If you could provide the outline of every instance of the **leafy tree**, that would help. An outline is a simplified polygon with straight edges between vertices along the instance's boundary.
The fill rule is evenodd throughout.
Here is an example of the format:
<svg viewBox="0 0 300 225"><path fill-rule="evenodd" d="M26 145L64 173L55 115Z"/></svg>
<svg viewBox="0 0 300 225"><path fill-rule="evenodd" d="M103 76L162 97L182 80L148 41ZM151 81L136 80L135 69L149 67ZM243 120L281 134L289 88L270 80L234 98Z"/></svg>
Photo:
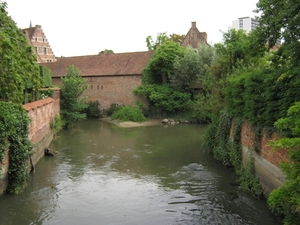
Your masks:
<svg viewBox="0 0 300 225"><path fill-rule="evenodd" d="M38 90L41 85L41 79L39 71L39 66L37 65L35 56L33 53L32 48L28 43L24 35L21 30L17 27L15 23L6 11L7 5L5 2L0 1L0 99L7 101L11 101L17 103L22 103L25 89L32 88Z"/></svg>
<svg viewBox="0 0 300 225"><path fill-rule="evenodd" d="M179 44L169 40L167 40L156 50L146 67L143 74L143 83L152 84L163 84L167 83L173 73L174 68L174 64L175 58L179 57L183 57L186 49Z"/></svg>
<svg viewBox="0 0 300 225"><path fill-rule="evenodd" d="M153 39L151 35L147 36L146 41L147 47L149 51L158 49L158 47L162 45L166 40L169 40L169 38L166 33L167 32L162 32L164 33L158 33L155 42Z"/></svg>
<svg viewBox="0 0 300 225"><path fill-rule="evenodd" d="M171 82L173 86L180 90L187 91L191 90L190 89L190 85L194 84L199 83L197 78L201 77L200 76L201 66L202 66L197 53L193 48L189 47L188 47L186 51L184 56L180 58L179 57L175 59L174 64L174 72L171 77Z"/></svg>
<svg viewBox="0 0 300 225"><path fill-rule="evenodd" d="M98 53L99 55L104 54L114 54L114 51L109 49L104 49L106 50L103 50Z"/></svg>
<svg viewBox="0 0 300 225"><path fill-rule="evenodd" d="M269 48L272 48L280 38L283 42L277 54L284 59L291 62L292 65L296 66L300 64L300 28L299 30L300 18L299 14L300 6L300 2L296 0L284 0L280 1L274 0L260 0L257 4L256 12L261 14L259 20L260 26L258 29L263 40L267 43Z"/></svg>
<svg viewBox="0 0 300 225"><path fill-rule="evenodd" d="M86 114L82 111L88 107L87 102L86 104L85 99L81 97L83 93L87 88L85 79L80 76L80 70L73 65L70 65L67 69L67 75L62 79L61 90L61 114L64 121L66 127L70 127L74 122L82 120L86 118Z"/></svg>
<svg viewBox="0 0 300 225"><path fill-rule="evenodd" d="M185 35L179 35L174 33L170 35L169 36L169 37L173 42L181 44L185 37Z"/></svg>

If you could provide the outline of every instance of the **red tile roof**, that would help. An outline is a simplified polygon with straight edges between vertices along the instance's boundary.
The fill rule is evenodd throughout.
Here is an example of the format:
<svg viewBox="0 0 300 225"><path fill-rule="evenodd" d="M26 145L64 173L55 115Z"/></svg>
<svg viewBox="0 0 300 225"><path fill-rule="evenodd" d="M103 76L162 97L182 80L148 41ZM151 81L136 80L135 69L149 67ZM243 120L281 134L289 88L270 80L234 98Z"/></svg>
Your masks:
<svg viewBox="0 0 300 225"><path fill-rule="evenodd" d="M52 63L44 63L40 64L49 68L52 72L52 77L60 77L66 75L67 68L69 65L73 65L79 69L82 76L107 76L130 75L141 75L143 71L153 54L153 51L147 51L143 52L119 53L112 54L100 55L77 56L73 57L63 57L57 58L57 61Z"/></svg>

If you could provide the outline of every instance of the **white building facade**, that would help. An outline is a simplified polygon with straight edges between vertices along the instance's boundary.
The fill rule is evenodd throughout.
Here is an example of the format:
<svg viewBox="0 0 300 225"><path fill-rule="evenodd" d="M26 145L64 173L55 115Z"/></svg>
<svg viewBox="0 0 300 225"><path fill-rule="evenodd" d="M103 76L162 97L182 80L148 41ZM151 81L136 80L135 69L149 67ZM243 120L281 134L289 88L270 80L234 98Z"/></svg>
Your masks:
<svg viewBox="0 0 300 225"><path fill-rule="evenodd" d="M253 30L259 25L258 21L253 18L249 17L240 17L242 18L238 18L238 20L236 20L232 21L232 28L236 29L237 30L242 29L246 31L247 32L249 32Z"/></svg>

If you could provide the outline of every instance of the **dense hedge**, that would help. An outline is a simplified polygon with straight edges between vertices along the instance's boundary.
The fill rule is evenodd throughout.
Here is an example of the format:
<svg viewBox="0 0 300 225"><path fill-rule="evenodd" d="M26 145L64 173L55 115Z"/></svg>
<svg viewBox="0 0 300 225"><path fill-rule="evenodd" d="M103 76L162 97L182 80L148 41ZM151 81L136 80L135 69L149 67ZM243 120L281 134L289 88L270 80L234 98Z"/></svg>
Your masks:
<svg viewBox="0 0 300 225"><path fill-rule="evenodd" d="M246 73L237 77L229 79L229 86L225 89L225 98L227 109L234 118L241 118L247 121L254 126L261 126L267 128L273 127L274 122L280 118L285 116L287 109L296 102L300 100L300 95L297 94L300 86L300 68L296 68L292 70L288 70L284 68L274 70L258 70L250 73Z"/></svg>
<svg viewBox="0 0 300 225"><path fill-rule="evenodd" d="M40 66L40 75L42 79L42 87L51 87L52 85L52 79L51 70L48 68L44 66Z"/></svg>

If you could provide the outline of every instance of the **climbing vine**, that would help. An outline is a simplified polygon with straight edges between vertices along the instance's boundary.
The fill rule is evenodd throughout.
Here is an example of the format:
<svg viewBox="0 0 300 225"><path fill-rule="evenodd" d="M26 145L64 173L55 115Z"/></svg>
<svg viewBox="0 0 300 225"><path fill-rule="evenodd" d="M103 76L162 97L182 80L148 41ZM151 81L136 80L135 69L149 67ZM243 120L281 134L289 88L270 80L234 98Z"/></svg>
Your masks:
<svg viewBox="0 0 300 225"><path fill-rule="evenodd" d="M30 121L28 116L24 108L20 105L15 104L6 102L0 102L0 157L1 163L5 156L6 149L9 151L9 157L8 180L8 185L7 189L8 193L12 193L17 194L21 192L25 185L29 175L28 172L28 162L29 158L32 153L32 146L28 137L28 126Z"/></svg>
<svg viewBox="0 0 300 225"><path fill-rule="evenodd" d="M255 175L254 171L254 167L253 158L250 156L242 163L241 132L242 124L242 119L238 118L233 121L233 125L232 138L230 138L230 132L232 121L232 119L227 111L223 110L218 117L213 118L212 122L209 126L204 135L204 149L210 151L217 160L225 166L234 167L235 171L239 176L240 186L245 190L251 193L255 197L260 199L263 195L263 191L258 179Z"/></svg>
<svg viewBox="0 0 300 225"><path fill-rule="evenodd" d="M16 25L16 24L8 14L6 10L7 4L4 2L0 1L0 71L0 100L11 101L17 103L22 103L24 98L24 91L27 89L31 89L38 90L41 85L41 77L39 73L39 67L36 62L36 58L33 52L32 48L27 41L24 34L22 32Z"/></svg>

